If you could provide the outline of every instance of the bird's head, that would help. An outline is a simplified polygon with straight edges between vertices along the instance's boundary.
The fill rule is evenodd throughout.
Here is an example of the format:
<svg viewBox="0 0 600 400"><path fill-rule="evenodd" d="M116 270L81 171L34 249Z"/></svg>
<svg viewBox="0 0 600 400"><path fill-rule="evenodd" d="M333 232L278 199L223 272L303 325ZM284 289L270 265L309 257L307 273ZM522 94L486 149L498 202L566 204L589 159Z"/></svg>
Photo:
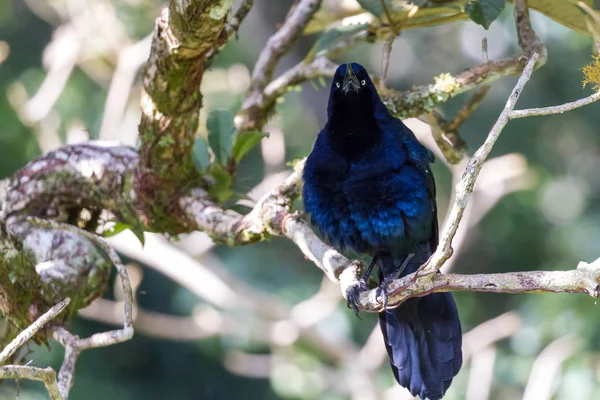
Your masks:
<svg viewBox="0 0 600 400"><path fill-rule="evenodd" d="M329 101L328 112L330 118L335 114L359 117L364 114L372 114L380 100L376 89L365 68L361 65L357 63L348 63L340 65L337 69L332 82Z"/></svg>

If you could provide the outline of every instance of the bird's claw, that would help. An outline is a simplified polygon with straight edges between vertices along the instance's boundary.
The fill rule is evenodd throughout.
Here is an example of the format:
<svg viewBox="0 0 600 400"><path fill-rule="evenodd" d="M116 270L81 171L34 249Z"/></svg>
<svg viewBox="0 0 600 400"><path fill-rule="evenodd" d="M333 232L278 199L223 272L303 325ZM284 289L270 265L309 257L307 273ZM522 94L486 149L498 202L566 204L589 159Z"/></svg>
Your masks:
<svg viewBox="0 0 600 400"><path fill-rule="evenodd" d="M352 308L356 316L360 319L359 314L359 309L358 305L359 305L360 294L365 291L369 290L367 283L365 279L360 279L357 283L350 287L347 291L347 304L348 308Z"/></svg>
<svg viewBox="0 0 600 400"><path fill-rule="evenodd" d="M388 300L387 285L396 278L395 275L390 275L383 279L383 280L379 285L376 290L376 296L381 298L381 302L384 310L388 309L387 308Z"/></svg>

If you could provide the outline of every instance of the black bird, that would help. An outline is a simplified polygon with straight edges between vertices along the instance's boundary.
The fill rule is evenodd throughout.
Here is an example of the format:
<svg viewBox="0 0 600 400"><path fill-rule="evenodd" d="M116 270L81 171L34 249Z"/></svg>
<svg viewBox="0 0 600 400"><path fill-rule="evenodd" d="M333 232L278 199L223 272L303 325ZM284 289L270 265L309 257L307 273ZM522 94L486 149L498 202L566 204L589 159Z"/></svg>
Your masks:
<svg viewBox="0 0 600 400"><path fill-rule="evenodd" d="M361 254L373 256L371 264L361 279L359 290L366 289L366 281L374 265L378 266L379 288L385 303L385 287L390 280L415 272L427 260L438 245L438 228L434 178L429 165L435 160L433 154L419 143L412 131L405 126L402 121L392 116L382 102L366 70L359 63L343 64L337 69L331 87L327 113L328 121L318 136L305 165L303 196L305 209L310 214L311 222L330 243L344 249L349 248ZM462 366L462 334L457 308L451 293L434 293L423 297L409 299L398 307L379 313L379 319L393 373L399 384L423 399L441 399ZM358 290L349 294L349 303L354 304Z"/></svg>

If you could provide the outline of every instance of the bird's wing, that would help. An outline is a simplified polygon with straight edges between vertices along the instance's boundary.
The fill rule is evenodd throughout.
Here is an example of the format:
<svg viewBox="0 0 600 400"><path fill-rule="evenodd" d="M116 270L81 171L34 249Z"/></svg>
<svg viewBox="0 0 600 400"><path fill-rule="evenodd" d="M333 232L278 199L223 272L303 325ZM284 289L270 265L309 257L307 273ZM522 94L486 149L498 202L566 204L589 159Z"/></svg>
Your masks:
<svg viewBox="0 0 600 400"><path fill-rule="evenodd" d="M433 252L437 249L439 238L439 229L437 215L436 192L436 186L434 177L431 169L431 165L435 160L433 153L419 142L413 132L403 123L399 119L395 119L396 125L399 132L403 144L407 151L407 162L413 166L422 173L425 178L427 190L431 200L431 205L433 213L433 217L430 240L431 250Z"/></svg>

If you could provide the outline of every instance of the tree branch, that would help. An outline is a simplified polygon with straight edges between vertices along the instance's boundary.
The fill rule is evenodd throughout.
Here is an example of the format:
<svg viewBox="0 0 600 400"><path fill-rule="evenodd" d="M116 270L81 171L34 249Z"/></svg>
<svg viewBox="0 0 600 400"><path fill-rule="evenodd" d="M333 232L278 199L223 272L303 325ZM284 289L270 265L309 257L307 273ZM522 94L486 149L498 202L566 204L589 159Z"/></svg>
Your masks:
<svg viewBox="0 0 600 400"><path fill-rule="evenodd" d="M534 53L529 60L527 65L518 81L509 98L504 109L488 135L484 143L475 153L471 159L461 180L457 185L455 201L452 207L445 226L441 233L441 239L437 249L425 267L418 271L419 275L431 274L437 272L443 264L452 254L451 241L455 234L469 199L482 166L507 122L509 121L509 114L514 108L524 86L529 80L538 57L537 53Z"/></svg>
<svg viewBox="0 0 600 400"><path fill-rule="evenodd" d="M13 365L0 366L0 379L25 379L38 380L44 382L51 399L54 400L64 400L63 396L59 392L56 380L56 372L50 367L43 369L29 366ZM6 346L0 354L0 365L11 358L12 355L46 325L51 320L63 311L70 303L70 299L66 298L51 308L27 328L20 333L10 344Z"/></svg>
<svg viewBox="0 0 600 400"><path fill-rule="evenodd" d="M254 3L254 0L243 0L235 14L231 19L228 24L226 30L229 35L233 33L237 33L238 30L241 24L244 20L250 11Z"/></svg>
<svg viewBox="0 0 600 400"><path fill-rule="evenodd" d="M433 292L462 291L502 293L579 293L584 293L598 299L600 293L600 258L590 264L581 262L576 269L567 271L534 271L492 274L477 274L471 275L449 274L434 274L428 282L416 278L412 275L393 282L387 287L394 298L392 307L400 304L405 300L412 297L420 297ZM361 297L361 304L366 310L378 312L383 309L374 297L374 290L364 303Z"/></svg>
<svg viewBox="0 0 600 400"><path fill-rule="evenodd" d="M199 112L202 105L200 86L208 61L228 40L232 31L227 24L229 1L221 0L191 1L171 0L169 7L164 8L161 15L157 20L149 59L144 69L142 81L143 87L141 104L142 114L139 130L141 145L139 152L140 158L135 174L135 188L138 196L137 203L141 210L150 217L158 231L172 233L181 232L181 221L177 209L172 209L173 199L181 194L193 182L200 183L191 155L195 136L198 126ZM244 17L245 9L239 17ZM164 209L171 212L165 214Z"/></svg>
<svg viewBox="0 0 600 400"><path fill-rule="evenodd" d="M70 299L68 297L51 308L27 328L20 333L11 343L4 348L0 354L0 365L6 361L23 345L28 341L51 320L63 311L70 303Z"/></svg>
<svg viewBox="0 0 600 400"><path fill-rule="evenodd" d="M514 110L510 113L510 119L515 119L536 116L540 116L556 114L561 114L590 104L600 99L600 92L595 92L595 93L587 97L572 102L559 105L541 108Z"/></svg>
<svg viewBox="0 0 600 400"><path fill-rule="evenodd" d="M252 74L251 83L239 113L236 118L236 124L240 131L249 130L261 130L269 115L274 105L275 96L265 98L264 90L272 79L275 68L282 57L299 37L310 20L321 4L322 0L300 0L280 27L268 40L265 46L260 53Z"/></svg>
<svg viewBox="0 0 600 400"><path fill-rule="evenodd" d="M47 390L51 400L65 400L65 398L60 394L56 380L56 373L51 367L41 368L29 366L13 365L0 367L0 379L25 379L41 381L43 382Z"/></svg>

